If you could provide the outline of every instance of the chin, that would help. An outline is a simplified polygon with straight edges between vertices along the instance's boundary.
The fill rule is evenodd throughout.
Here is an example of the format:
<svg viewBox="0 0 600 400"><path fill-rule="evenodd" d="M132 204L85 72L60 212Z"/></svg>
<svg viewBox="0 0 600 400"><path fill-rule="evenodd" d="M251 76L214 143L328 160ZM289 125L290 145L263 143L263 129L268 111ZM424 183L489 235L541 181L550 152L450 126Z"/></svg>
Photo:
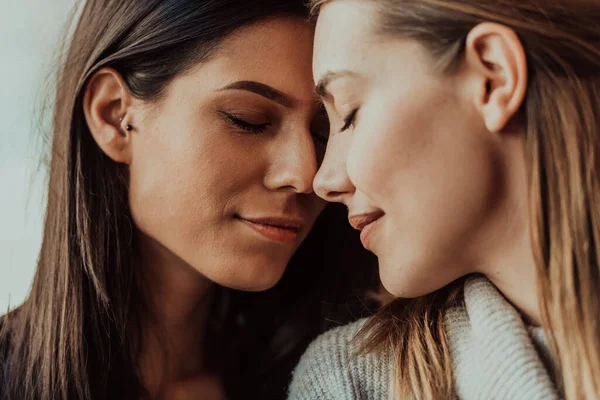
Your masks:
<svg viewBox="0 0 600 400"><path fill-rule="evenodd" d="M260 292L268 290L274 287L278 283L282 276L280 275L273 279L248 280L239 280L236 282L230 282L229 284L221 285L232 289L241 291L254 292Z"/></svg>
<svg viewBox="0 0 600 400"><path fill-rule="evenodd" d="M413 281L409 279L404 282L400 284L396 281L390 282L386 282L386 280L382 278L382 284L385 289L396 298L402 298L409 299L421 297L429 294L434 292L444 286L436 287L428 287L428 285L424 287L421 284L421 282ZM415 284L411 284L412 281Z"/></svg>
<svg viewBox="0 0 600 400"><path fill-rule="evenodd" d="M252 292L259 292L268 290L275 286L281 279L285 271L287 264L280 265L273 263L263 263L250 265L246 263L241 271L239 265L237 269L233 269L233 275L213 280L219 285L236 290Z"/></svg>

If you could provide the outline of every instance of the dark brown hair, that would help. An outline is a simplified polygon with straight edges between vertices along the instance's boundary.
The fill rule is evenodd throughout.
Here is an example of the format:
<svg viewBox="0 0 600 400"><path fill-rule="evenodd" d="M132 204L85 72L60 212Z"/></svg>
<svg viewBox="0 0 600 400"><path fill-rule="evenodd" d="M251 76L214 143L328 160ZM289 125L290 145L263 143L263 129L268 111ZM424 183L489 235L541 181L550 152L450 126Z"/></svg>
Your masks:
<svg viewBox="0 0 600 400"><path fill-rule="evenodd" d="M181 0L87 0L79 19L57 80L53 116L47 205L42 246L30 294L24 304L0 319L0 397L7 399L132 399L146 396L137 368L141 316L147 312L135 263L136 240L128 205L127 176L122 166L109 159L94 142L84 117L82 103L83 90L89 78L101 67L111 67L120 72L131 95L150 101L158 99L173 79L212 54L226 36L243 26L268 18L282 16L308 17L302 0L223 0L203 1ZM223 350L211 360L222 378L229 398L284 398L290 372L309 342L333 321L344 323L356 317L350 311L363 309L358 297L372 281L371 257L361 250L356 234L347 227L344 208L329 207L322 214L313 230L292 260L281 282L265 293L245 293L219 287L214 298L207 348Z"/></svg>
<svg viewBox="0 0 600 400"><path fill-rule="evenodd" d="M529 84L522 110L524 117L531 234L537 269L537 288L540 295L543 325L558 362L557 382L568 400L600 398L600 86L600 7L596 1L536 0L382 0L373 3L376 9L378 33L414 39L426 48L439 71L451 75L463 56L467 34L478 24L489 21L502 24L514 30L522 42L527 57ZM392 351L396 358L396 385L400 398L445 399L454 397L452 371L443 318L445 309L461 301L462 279L430 295L412 300L396 300L380 311L364 329L368 350ZM331 0L312 0L315 14L321 5Z"/></svg>

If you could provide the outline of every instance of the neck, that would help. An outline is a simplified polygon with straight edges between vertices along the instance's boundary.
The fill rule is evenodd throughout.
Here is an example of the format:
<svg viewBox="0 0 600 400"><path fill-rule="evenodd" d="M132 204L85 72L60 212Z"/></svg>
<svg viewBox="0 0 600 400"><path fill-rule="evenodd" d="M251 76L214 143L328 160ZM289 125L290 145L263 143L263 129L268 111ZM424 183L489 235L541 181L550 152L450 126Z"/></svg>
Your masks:
<svg viewBox="0 0 600 400"><path fill-rule="evenodd" d="M145 296L148 302L150 317L142 324L142 339L139 363L144 380L151 392L159 392L165 387L171 384L205 372L203 348L206 323L213 292L214 284L189 265L162 246L148 237L142 237L141 242L141 267L145 275Z"/></svg>
<svg viewBox="0 0 600 400"><path fill-rule="evenodd" d="M514 249L509 253L503 254L497 261L497 268L491 265L486 270L482 271L487 277L516 309L520 311L526 323L537 326L541 325L541 313L539 305L539 297L537 291L537 281L534 261L530 248L523 245L524 248Z"/></svg>
<svg viewBox="0 0 600 400"><path fill-rule="evenodd" d="M504 172L503 177L498 183L499 191L498 195L505 200L500 202L484 233L485 239L477 245L486 258L478 263L479 267L477 271L487 276L514 307L520 311L527 323L535 325L541 325L541 316L537 286L536 268L533 254L530 231L528 203L528 184L526 176L523 135L519 134L507 134L504 138L506 155L502 158L506 161L502 167Z"/></svg>

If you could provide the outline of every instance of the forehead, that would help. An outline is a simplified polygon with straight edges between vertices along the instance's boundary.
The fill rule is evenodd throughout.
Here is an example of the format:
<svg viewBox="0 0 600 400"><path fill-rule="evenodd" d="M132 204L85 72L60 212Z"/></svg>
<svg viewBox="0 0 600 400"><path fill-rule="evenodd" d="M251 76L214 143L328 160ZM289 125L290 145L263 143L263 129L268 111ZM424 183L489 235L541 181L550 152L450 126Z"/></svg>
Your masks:
<svg viewBox="0 0 600 400"><path fill-rule="evenodd" d="M220 88L235 81L257 81L299 98L313 98L312 71L312 59L314 28L307 20L299 17L282 17L267 20L246 26L233 33L224 40L213 55L190 71L187 78L198 82L207 89Z"/></svg>
<svg viewBox="0 0 600 400"><path fill-rule="evenodd" d="M257 56L279 58L283 56L288 56L292 53L301 53L297 55L312 51L314 28L308 20L298 17L279 17L265 20L242 27L226 38L220 46L219 57L246 58L256 60Z"/></svg>
<svg viewBox="0 0 600 400"><path fill-rule="evenodd" d="M376 16L375 9L371 2L358 0L334 0L324 4L320 11L316 28L313 58L313 72L316 83L329 71L352 70L357 72L366 67L366 63L369 59L368 55L375 42L374 24Z"/></svg>

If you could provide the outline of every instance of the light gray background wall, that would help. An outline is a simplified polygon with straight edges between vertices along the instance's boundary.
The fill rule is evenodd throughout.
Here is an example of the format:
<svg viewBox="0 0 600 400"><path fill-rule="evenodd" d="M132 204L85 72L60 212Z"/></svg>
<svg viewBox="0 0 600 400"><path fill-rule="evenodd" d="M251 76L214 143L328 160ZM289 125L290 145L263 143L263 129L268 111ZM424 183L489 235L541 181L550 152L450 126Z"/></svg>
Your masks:
<svg viewBox="0 0 600 400"><path fill-rule="evenodd" d="M51 82L48 78L53 71L53 59L64 25L76 4L77 0L0 0L0 314L22 302L27 294L35 268L35 264L40 246L43 215L45 168L39 168L45 144L41 137L43 131L48 132L48 128L41 123L42 101L48 97L47 89Z"/></svg>

